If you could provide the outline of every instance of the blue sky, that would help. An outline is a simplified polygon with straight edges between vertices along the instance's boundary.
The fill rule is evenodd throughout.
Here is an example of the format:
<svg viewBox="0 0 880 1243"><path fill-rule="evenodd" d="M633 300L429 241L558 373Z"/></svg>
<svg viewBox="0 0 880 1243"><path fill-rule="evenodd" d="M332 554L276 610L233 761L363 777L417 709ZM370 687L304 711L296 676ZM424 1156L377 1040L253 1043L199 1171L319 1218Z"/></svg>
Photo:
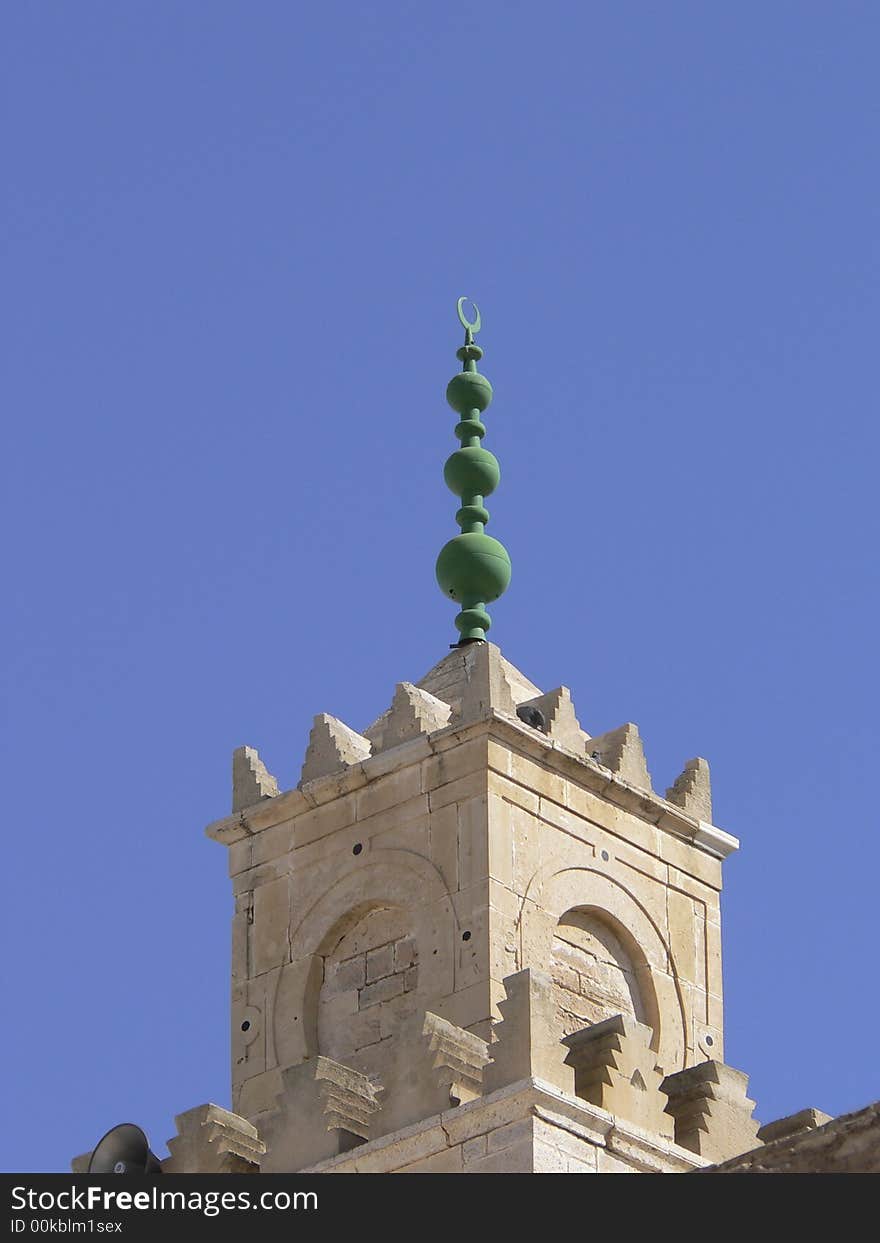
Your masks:
<svg viewBox="0 0 880 1243"><path fill-rule="evenodd" d="M589 733L638 721L659 791L698 753L712 763L717 823L743 842L725 868L726 1061L748 1073L762 1122L811 1104L837 1115L880 1097L876 1060L877 676L878 43L880 12L874 3L517 3L191 3L46 0L6 7L3 22L4 513L7 597L4 612L7 1118L0 1169L60 1170L118 1120L139 1121L161 1154L177 1113L207 1100L228 1105L229 885L224 852L201 829L228 810L231 749L254 744L284 787L295 785L313 714L325 710L362 729L389 704L396 681L417 679L447 651L455 610L433 583L434 558L454 527L455 501L441 480L456 418L442 399L460 337L454 300L468 293L483 310L484 369L496 389L486 442L503 466L489 530L511 551L513 583L493 609L493 641L539 686L568 685Z"/></svg>

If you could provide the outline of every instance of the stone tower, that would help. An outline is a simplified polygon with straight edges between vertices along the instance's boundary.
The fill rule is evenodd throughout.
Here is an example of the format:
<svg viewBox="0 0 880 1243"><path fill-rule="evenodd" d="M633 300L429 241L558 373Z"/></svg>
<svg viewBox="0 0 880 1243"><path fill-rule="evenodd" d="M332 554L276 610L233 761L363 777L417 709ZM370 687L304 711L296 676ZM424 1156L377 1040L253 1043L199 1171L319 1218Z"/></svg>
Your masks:
<svg viewBox="0 0 880 1243"><path fill-rule="evenodd" d="M629 723L595 738L582 731L566 687L542 693L489 642L456 646L419 682L398 684L389 709L360 734L328 715L316 716L298 788L282 793L249 747L235 752L233 815L208 827L209 836L227 845L235 899L232 972L233 1109L254 1127L267 1149L261 1168L268 1172L319 1168L376 1171L684 1170L733 1156L757 1144L744 1075L724 1065L719 908L722 860L738 843L713 824L706 761L692 760L665 798L653 792L637 727Z"/></svg>
<svg viewBox="0 0 880 1243"><path fill-rule="evenodd" d="M542 692L485 640L491 621L485 605L503 594L511 575L505 547L485 533L485 499L500 482L498 462L481 444L492 385L478 370L480 317L465 319L460 371L446 389L460 443L443 474L462 504L455 517L462 530L439 554L436 573L442 590L459 604L459 643L417 683L400 682L386 711L360 733L327 714L316 716L298 787L282 794L252 748L235 752L233 814L207 830L227 847L235 899L232 965L233 1108L265 1145L264 1172L320 1169L394 1171L686 1170L743 1152L757 1143L743 1074L724 1066L719 897L722 861L738 842L713 824L706 761L692 759L664 798L653 791L638 729L630 723L592 738L582 729L566 687Z"/></svg>

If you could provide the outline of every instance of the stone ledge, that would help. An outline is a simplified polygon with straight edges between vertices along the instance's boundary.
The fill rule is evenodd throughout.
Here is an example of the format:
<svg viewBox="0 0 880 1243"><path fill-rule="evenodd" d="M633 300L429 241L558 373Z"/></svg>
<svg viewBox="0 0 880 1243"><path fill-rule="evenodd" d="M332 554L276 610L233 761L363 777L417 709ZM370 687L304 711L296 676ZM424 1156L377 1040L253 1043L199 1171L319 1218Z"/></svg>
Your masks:
<svg viewBox="0 0 880 1243"><path fill-rule="evenodd" d="M666 1143L596 1107L564 1094L540 1079L525 1079L486 1096L371 1141L351 1151L306 1168L300 1173L344 1173L393 1172L408 1164L431 1157L529 1117L535 1117L599 1148L604 1148L645 1171L678 1173L698 1170L706 1164L703 1159L671 1143Z"/></svg>

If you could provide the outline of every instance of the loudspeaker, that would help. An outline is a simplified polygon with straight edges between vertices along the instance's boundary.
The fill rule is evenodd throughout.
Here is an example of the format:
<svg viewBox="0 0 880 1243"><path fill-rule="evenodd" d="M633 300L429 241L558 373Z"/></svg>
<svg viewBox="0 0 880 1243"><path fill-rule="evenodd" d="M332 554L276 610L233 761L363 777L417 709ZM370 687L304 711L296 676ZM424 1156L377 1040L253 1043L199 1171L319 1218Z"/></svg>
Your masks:
<svg viewBox="0 0 880 1243"><path fill-rule="evenodd" d="M95 1148L90 1159L87 1172L91 1174L128 1174L157 1175L163 1173L158 1158L150 1151L148 1139L142 1130L134 1124L124 1123L113 1128L104 1135Z"/></svg>

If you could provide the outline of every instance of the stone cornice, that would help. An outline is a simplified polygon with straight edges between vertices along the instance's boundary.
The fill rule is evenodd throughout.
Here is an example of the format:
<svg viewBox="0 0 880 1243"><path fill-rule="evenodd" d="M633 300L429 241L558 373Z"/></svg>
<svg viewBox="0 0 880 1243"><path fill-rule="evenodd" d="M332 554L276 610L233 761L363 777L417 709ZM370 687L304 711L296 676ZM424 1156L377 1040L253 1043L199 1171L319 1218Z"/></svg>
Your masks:
<svg viewBox="0 0 880 1243"><path fill-rule="evenodd" d="M571 781L713 857L723 860L740 846L738 839L721 829L696 818L653 792L636 788L587 755L576 754L517 719L493 710L489 715L465 725L451 726L402 744L331 775L320 778L261 801L206 826L205 835L228 846L265 829L288 820L360 788L379 777L481 736L498 740Z"/></svg>

